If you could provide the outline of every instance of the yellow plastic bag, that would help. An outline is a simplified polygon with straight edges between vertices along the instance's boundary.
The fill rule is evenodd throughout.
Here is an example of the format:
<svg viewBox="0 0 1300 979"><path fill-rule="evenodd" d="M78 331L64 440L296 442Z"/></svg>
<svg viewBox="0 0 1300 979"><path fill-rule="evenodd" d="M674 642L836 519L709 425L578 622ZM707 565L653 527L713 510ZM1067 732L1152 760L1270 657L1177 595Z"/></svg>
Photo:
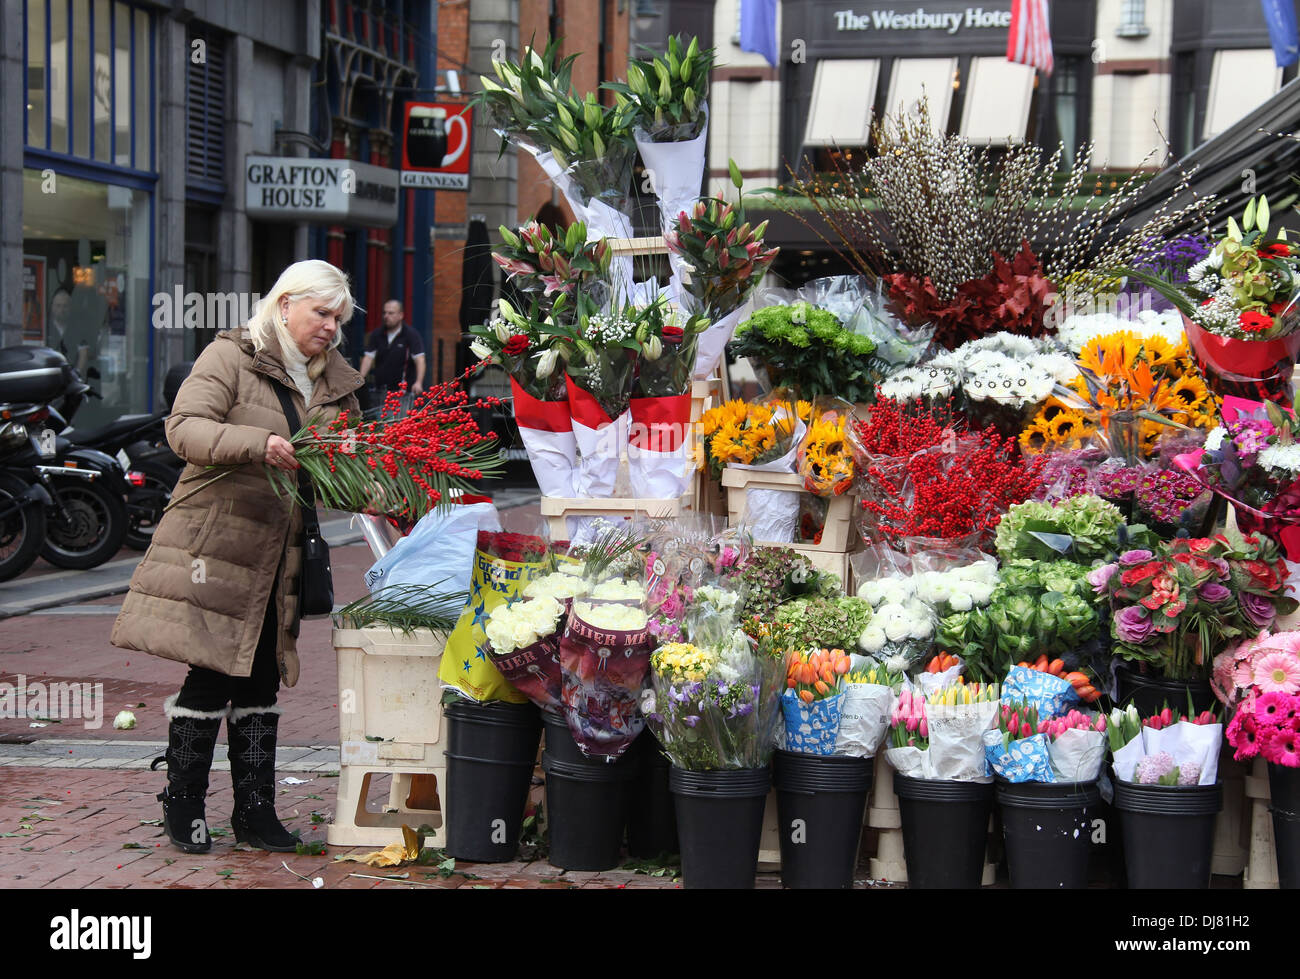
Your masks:
<svg viewBox="0 0 1300 979"><path fill-rule="evenodd" d="M476 701L504 701L510 703L526 703L528 698L509 684L490 660L484 627L491 612L502 603L522 598L523 589L534 579L550 573L552 564L544 546L538 560L510 561L480 549L475 551L469 601L448 640L440 663L439 678L442 683L453 686Z"/></svg>

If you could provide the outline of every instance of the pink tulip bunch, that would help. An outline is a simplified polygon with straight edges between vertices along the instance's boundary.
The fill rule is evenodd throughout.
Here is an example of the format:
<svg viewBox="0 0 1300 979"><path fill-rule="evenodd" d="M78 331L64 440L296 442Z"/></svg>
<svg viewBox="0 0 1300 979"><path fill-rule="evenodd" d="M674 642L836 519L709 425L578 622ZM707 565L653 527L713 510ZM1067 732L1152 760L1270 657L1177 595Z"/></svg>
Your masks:
<svg viewBox="0 0 1300 979"><path fill-rule="evenodd" d="M924 695L905 688L901 693L892 713L890 722L892 746L897 748L906 747L916 747L924 750L928 748L929 727L926 715L926 703Z"/></svg>

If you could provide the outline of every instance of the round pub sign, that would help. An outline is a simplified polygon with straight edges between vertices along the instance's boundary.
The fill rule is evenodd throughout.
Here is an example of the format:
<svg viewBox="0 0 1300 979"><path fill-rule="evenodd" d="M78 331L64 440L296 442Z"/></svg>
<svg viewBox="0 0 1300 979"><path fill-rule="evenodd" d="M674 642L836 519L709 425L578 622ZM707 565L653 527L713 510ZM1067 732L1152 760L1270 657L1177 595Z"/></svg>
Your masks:
<svg viewBox="0 0 1300 979"><path fill-rule="evenodd" d="M472 108L462 103L421 103L406 104L403 140L401 186L445 190L467 190L469 186L470 141L473 125Z"/></svg>

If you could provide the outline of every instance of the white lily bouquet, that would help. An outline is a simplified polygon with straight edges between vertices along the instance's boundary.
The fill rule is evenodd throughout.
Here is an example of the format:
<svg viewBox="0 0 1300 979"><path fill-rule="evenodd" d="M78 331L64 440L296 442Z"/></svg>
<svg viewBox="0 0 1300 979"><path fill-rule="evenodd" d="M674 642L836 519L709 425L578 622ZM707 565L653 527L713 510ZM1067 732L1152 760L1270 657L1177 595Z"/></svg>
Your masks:
<svg viewBox="0 0 1300 979"><path fill-rule="evenodd" d="M708 141L708 81L714 62L714 48L701 50L698 38L692 38L688 45L678 36L670 36L666 53L649 60L631 60L628 65L626 83L607 83L604 87L615 91L635 109L633 136L659 201L662 224L668 226L677 214L693 205L701 192Z"/></svg>

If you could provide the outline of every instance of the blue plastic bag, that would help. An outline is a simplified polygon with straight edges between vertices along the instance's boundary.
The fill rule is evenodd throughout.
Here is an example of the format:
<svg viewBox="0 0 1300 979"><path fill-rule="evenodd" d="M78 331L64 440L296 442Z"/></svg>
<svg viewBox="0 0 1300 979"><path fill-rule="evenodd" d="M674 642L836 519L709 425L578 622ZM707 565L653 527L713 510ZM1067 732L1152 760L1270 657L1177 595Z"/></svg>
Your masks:
<svg viewBox="0 0 1300 979"><path fill-rule="evenodd" d="M1026 704L1037 709L1039 719L1044 720L1064 716L1081 701L1069 681L1049 673L1029 668L1016 666L1011 669L1002 686L1001 702L1017 706Z"/></svg>
<svg viewBox="0 0 1300 979"><path fill-rule="evenodd" d="M794 689L787 689L782 695L782 705L786 734L786 751L825 756L833 754L839 732L843 692L806 704L799 699Z"/></svg>
<svg viewBox="0 0 1300 979"><path fill-rule="evenodd" d="M989 732L985 745L985 757L993 773L1014 783L1025 782L1052 782L1056 781L1051 765L1048 746L1048 735L1037 734L1010 742L1010 747L1005 747L999 732Z"/></svg>
<svg viewBox="0 0 1300 979"><path fill-rule="evenodd" d="M372 592L397 584L440 584L439 589L446 592L469 592L479 530L495 532L501 529L495 505L488 503L440 507L422 518L407 536L401 539L365 573L367 588Z"/></svg>

